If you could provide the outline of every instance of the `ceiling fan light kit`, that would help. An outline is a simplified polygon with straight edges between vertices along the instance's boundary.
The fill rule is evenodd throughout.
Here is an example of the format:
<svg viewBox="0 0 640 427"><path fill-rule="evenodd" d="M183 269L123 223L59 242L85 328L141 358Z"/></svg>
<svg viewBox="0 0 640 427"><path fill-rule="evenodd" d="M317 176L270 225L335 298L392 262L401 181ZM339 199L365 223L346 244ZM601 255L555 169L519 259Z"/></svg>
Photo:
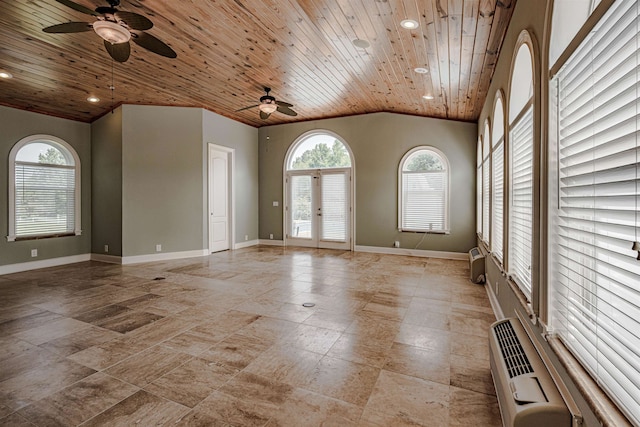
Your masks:
<svg viewBox="0 0 640 427"><path fill-rule="evenodd" d="M104 21L98 20L93 25L93 30L103 39L108 42L112 44L118 44L128 42L131 38L131 33L125 28L118 24L114 22L108 21Z"/></svg>
<svg viewBox="0 0 640 427"><path fill-rule="evenodd" d="M77 11L97 18L95 22L68 22L47 27L42 30L47 33L62 34L84 32L93 30L97 35L103 39L105 48L113 60L123 63L129 59L130 53L130 39L139 46L158 55L175 59L177 55L173 49L157 38L145 32L153 27L153 23L145 16L132 12L122 11L115 8L120 5L120 0L107 0L110 6L102 6L92 10L69 0L56 0L57 2Z"/></svg>
<svg viewBox="0 0 640 427"><path fill-rule="evenodd" d="M277 110L277 104L268 102L259 105L259 110L267 114L271 114Z"/></svg>

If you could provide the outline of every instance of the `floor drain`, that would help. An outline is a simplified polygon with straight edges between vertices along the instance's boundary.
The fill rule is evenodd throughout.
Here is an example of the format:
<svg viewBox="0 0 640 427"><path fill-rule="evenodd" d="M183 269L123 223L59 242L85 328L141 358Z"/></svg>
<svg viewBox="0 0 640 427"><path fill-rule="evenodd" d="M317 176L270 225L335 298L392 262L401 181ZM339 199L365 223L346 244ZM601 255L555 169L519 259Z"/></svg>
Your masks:
<svg viewBox="0 0 640 427"><path fill-rule="evenodd" d="M307 302L305 303L303 303L302 306L305 307L309 308L310 307L314 307L315 305L315 303Z"/></svg>

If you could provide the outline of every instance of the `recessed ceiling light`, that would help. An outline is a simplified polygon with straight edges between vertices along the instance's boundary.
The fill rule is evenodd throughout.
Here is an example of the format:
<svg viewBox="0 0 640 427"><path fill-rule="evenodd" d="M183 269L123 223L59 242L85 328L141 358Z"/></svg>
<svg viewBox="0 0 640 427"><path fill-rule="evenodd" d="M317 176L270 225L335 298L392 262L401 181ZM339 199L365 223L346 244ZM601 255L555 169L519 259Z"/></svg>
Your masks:
<svg viewBox="0 0 640 427"><path fill-rule="evenodd" d="M414 71L419 74L424 74L428 73L428 69L427 68L419 67L417 68L415 68Z"/></svg>
<svg viewBox="0 0 640 427"><path fill-rule="evenodd" d="M426 100L432 100L435 98L431 95L423 95L422 98Z"/></svg>
<svg viewBox="0 0 640 427"><path fill-rule="evenodd" d="M360 39L354 39L352 42L353 45L359 48L365 49L370 47L370 43L366 40Z"/></svg>
<svg viewBox="0 0 640 427"><path fill-rule="evenodd" d="M90 96L87 98L87 102L88 101L92 103L96 103L100 101L100 99L98 97L94 96Z"/></svg>
<svg viewBox="0 0 640 427"><path fill-rule="evenodd" d="M6 71L2 70L1 72L0 70L0 78L7 79L9 79L13 77L14 76L10 73Z"/></svg>
<svg viewBox="0 0 640 427"><path fill-rule="evenodd" d="M408 19L401 21L400 25L404 28L407 29L414 29L418 28L419 25L417 21L409 19Z"/></svg>

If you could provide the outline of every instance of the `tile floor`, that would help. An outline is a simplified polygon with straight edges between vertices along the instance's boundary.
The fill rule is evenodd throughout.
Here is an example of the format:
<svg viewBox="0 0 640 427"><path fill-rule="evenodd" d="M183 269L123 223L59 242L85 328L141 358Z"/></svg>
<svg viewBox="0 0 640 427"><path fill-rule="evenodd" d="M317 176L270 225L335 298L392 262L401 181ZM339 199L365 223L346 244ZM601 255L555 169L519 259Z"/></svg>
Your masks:
<svg viewBox="0 0 640 427"><path fill-rule="evenodd" d="M124 266L93 262L0 276L0 425L17 426L179 425L184 426L498 426L502 425L489 370L487 332L494 318L484 288L467 281L468 262L336 251L255 247L198 258ZM303 302L316 303L312 308L302 307Z"/></svg>

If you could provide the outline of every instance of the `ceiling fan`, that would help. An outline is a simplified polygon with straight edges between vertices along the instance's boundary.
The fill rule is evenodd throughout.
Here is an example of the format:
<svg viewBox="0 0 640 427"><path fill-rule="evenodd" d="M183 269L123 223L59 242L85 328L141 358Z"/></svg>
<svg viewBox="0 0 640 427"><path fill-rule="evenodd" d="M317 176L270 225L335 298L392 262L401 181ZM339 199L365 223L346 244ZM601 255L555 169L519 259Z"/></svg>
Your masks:
<svg viewBox="0 0 640 427"><path fill-rule="evenodd" d="M126 62L130 55L130 47L129 40L146 49L156 54L170 58L177 58L176 52L160 40L144 31L153 28L153 23L147 18L139 14L115 9L120 5L120 0L107 0L110 6L101 6L93 10L69 0L54 0L77 11L97 17L96 21L92 23L84 22L68 22L47 27L42 30L47 33L71 33L84 32L94 30L104 41L104 46L111 57L117 62Z"/></svg>
<svg viewBox="0 0 640 427"><path fill-rule="evenodd" d="M258 107L260 111L260 118L265 120L269 117L271 113L277 111L283 114L291 116L297 116L297 113L290 108L294 106L289 103L281 101L277 101L274 97L269 95L271 88L265 87L264 89L266 94L259 99L261 103L242 108L235 111L237 112L246 110L251 108Z"/></svg>

